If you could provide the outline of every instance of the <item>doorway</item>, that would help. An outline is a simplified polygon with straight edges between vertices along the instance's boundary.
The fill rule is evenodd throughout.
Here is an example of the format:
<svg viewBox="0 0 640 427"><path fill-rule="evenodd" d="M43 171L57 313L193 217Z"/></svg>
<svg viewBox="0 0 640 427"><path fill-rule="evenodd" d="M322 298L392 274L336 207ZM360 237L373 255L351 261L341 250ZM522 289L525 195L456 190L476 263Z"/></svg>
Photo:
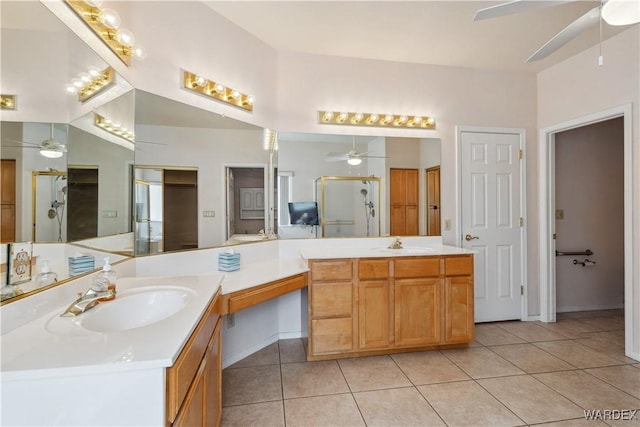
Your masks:
<svg viewBox="0 0 640 427"><path fill-rule="evenodd" d="M238 235L258 235L267 231L267 215L268 203L266 183L267 168L263 166L225 166L226 193L226 240L231 239Z"/></svg>
<svg viewBox="0 0 640 427"><path fill-rule="evenodd" d="M73 241L93 238L98 236L98 215L99 193L98 180L99 170L95 167L69 167L67 171L67 180L68 184L67 199L67 207L68 211L67 216L67 236L68 240Z"/></svg>
<svg viewBox="0 0 640 427"><path fill-rule="evenodd" d="M440 236L441 234L440 193L440 166L437 166L426 169L426 188L427 192L426 196L427 204L427 236Z"/></svg>

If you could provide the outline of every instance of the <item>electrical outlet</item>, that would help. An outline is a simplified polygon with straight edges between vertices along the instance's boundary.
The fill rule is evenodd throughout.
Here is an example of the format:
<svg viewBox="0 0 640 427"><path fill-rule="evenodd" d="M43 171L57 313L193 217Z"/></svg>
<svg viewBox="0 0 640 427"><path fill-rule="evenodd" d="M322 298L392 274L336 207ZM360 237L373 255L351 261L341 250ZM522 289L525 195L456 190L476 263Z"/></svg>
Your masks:
<svg viewBox="0 0 640 427"><path fill-rule="evenodd" d="M563 220L564 218L564 210L562 209L557 209L556 211L555 218L558 220Z"/></svg>
<svg viewBox="0 0 640 427"><path fill-rule="evenodd" d="M234 327L235 325L235 314L233 313L226 315L227 319L227 328L229 329Z"/></svg>
<svg viewBox="0 0 640 427"><path fill-rule="evenodd" d="M451 220L449 219L445 219L444 224L445 231L450 231L451 229Z"/></svg>
<svg viewBox="0 0 640 427"><path fill-rule="evenodd" d="M207 210L203 211L203 217L211 217L211 218L215 217L215 211L213 210Z"/></svg>

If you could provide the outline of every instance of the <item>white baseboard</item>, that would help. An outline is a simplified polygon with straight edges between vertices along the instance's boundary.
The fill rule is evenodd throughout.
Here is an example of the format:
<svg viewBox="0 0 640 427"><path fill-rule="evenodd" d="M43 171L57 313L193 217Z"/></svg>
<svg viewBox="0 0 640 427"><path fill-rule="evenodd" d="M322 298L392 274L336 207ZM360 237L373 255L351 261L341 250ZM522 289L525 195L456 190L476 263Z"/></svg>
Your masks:
<svg viewBox="0 0 640 427"><path fill-rule="evenodd" d="M531 316L526 316L528 317L524 320L527 321L540 321L540 315L529 315Z"/></svg>
<svg viewBox="0 0 640 427"><path fill-rule="evenodd" d="M584 306L564 306L556 308L556 313L562 313L584 311L609 310L614 309L620 309L624 308L624 303L619 303L617 304L596 304Z"/></svg>
<svg viewBox="0 0 640 427"><path fill-rule="evenodd" d="M274 334L263 341L240 352L229 356L222 361L222 367L223 369L234 364L243 359L282 339L293 339L302 337L302 333L299 329L298 331L281 332L278 334Z"/></svg>

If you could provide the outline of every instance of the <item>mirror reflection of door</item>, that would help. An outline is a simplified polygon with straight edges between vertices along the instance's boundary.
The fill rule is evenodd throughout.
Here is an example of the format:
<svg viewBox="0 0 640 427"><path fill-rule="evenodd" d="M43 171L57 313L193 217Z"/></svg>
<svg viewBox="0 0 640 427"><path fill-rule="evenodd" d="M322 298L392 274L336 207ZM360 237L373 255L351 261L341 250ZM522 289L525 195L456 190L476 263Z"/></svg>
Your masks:
<svg viewBox="0 0 640 427"><path fill-rule="evenodd" d="M135 235L135 250L136 254L148 254L151 252L150 245L151 235L149 214L150 206L149 182L137 179L135 181Z"/></svg>
<svg viewBox="0 0 640 427"><path fill-rule="evenodd" d="M230 168L226 168L226 180L227 184L226 195L226 214L227 234L226 238L228 239L235 234L235 224L234 226L235 210L234 208L235 204L235 188L233 170Z"/></svg>
<svg viewBox="0 0 640 427"><path fill-rule="evenodd" d="M74 241L97 237L98 235L98 171L97 167L79 168L69 167L67 171L67 184L62 186L62 191L61 200L67 199L67 232L68 240Z"/></svg>
<svg viewBox="0 0 640 427"><path fill-rule="evenodd" d="M1 207L0 217L1 221L0 238L2 243L15 242L16 230L16 159L2 159L0 167Z"/></svg>
<svg viewBox="0 0 640 427"><path fill-rule="evenodd" d="M390 173L390 198L391 206L390 231L391 235L397 236L418 235L419 229L419 219L418 198L419 178L418 169L391 168Z"/></svg>
<svg viewBox="0 0 640 427"><path fill-rule="evenodd" d="M163 226L162 239L164 250L169 251L198 248L198 190L197 186L198 176L198 170L174 169L163 169Z"/></svg>
<svg viewBox="0 0 640 427"><path fill-rule="evenodd" d="M440 194L440 166L435 166L426 170L427 189L427 193L426 197L427 201L427 236L437 236L441 235Z"/></svg>
<svg viewBox="0 0 640 427"><path fill-rule="evenodd" d="M265 213L267 208L266 199L266 190L265 185L267 168L250 166L235 167L227 166L225 170L227 185L227 205L226 209L227 239L232 239L238 235L257 235L267 230L267 217Z"/></svg>

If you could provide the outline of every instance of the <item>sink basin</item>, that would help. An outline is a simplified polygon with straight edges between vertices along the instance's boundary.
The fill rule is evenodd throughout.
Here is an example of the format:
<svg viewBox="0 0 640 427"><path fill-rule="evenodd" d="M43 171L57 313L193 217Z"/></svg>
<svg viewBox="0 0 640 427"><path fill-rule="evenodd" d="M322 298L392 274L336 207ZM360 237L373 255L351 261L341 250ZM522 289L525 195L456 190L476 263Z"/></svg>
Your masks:
<svg viewBox="0 0 640 427"><path fill-rule="evenodd" d="M404 247L399 249L383 248L380 251L391 254L400 254L398 255L405 254L403 255L409 254L413 255L430 254L434 253L436 251L434 249L426 247Z"/></svg>
<svg viewBox="0 0 640 427"><path fill-rule="evenodd" d="M99 332L117 332L147 326L167 318L177 313L186 306L193 293L189 288L174 286L150 286L126 290L118 294L116 299L112 301L99 303L96 307L72 319L73 323L88 331ZM54 332L61 328L56 327Z"/></svg>

